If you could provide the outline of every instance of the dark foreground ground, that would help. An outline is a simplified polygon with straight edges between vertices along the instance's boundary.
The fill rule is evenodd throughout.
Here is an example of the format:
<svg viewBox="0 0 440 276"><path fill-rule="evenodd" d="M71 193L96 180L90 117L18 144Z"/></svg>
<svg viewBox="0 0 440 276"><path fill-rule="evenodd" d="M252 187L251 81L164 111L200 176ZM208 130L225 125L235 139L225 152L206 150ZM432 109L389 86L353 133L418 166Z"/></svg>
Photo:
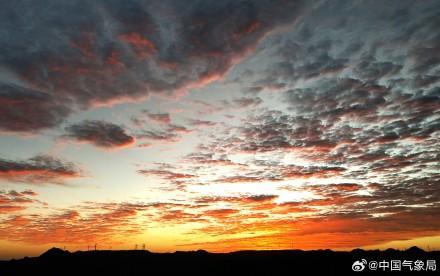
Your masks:
<svg viewBox="0 0 440 276"><path fill-rule="evenodd" d="M308 275L386 275L440 275L438 268L432 266L433 260L438 267L440 261L440 251L428 252L414 247L405 251L398 251L390 249L383 251L365 251L358 249L348 252L336 252L329 250L308 251L294 250L270 251L243 251L221 254L209 253L204 251L165 253L153 253L141 250L131 251L89 251L72 253L55 248L51 249L38 257L0 262L0 275L95 275ZM363 258L366 264L363 271L354 272L352 266L355 261L362 263ZM368 268L371 261L382 262L382 267L373 272ZM391 271L391 260L401 261L401 270ZM385 267L388 261L389 267ZM423 262L423 266L419 265Z"/></svg>

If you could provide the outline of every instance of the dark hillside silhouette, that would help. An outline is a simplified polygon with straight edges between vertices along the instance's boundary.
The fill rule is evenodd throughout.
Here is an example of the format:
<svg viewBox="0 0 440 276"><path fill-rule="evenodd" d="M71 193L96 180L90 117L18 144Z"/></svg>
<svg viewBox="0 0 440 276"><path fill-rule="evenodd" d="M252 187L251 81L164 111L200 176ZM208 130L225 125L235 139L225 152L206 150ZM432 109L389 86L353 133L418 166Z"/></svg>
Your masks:
<svg viewBox="0 0 440 276"><path fill-rule="evenodd" d="M415 262L420 259L426 264L426 260L435 260L438 266L440 251L426 252L416 247L413 247L405 251L390 249L383 251L367 251L356 249L350 252L337 252L330 250L305 251L299 250L263 251L242 251L227 253L210 253L203 250L185 252L179 251L172 253L154 253L144 250L108 251L80 251L72 253L56 248L52 248L38 257L0 262L0 275L119 275L306 275L311 273L315 275L366 275L390 274L395 275L437 275L438 271L427 271L425 266L423 271L410 271L408 267L403 267L400 272L386 269L385 274L380 267L374 272L368 270L368 265L363 271L353 272L352 265L357 261L386 261L397 260Z"/></svg>

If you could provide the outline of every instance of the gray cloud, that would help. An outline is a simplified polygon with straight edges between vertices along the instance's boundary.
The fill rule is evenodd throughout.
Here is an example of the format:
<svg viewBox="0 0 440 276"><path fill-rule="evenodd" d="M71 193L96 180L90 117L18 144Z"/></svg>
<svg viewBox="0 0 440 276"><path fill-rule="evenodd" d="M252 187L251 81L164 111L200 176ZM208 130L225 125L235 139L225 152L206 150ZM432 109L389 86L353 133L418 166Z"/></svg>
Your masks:
<svg viewBox="0 0 440 276"><path fill-rule="evenodd" d="M0 82L0 117L2 118L0 121L0 130L9 131L15 131L19 132L24 131L31 131L55 127L62 122L65 117L71 113L70 108L63 103L59 102L53 95L43 92L23 87L18 85L3 83Z"/></svg>
<svg viewBox="0 0 440 276"><path fill-rule="evenodd" d="M32 184L38 184L51 183L60 184L66 180L66 179L80 177L82 173L80 169L73 163L64 161L47 155L39 155L27 160L16 160L0 159L0 178L7 181Z"/></svg>
<svg viewBox="0 0 440 276"><path fill-rule="evenodd" d="M189 125L197 127L207 127L216 125L218 123L211 121L196 119L189 119Z"/></svg>
<svg viewBox="0 0 440 276"><path fill-rule="evenodd" d="M242 97L238 98L234 98L234 99L230 101L226 101L226 100L223 102L225 107L240 108L248 108L255 107L261 104L264 101L259 97Z"/></svg>
<svg viewBox="0 0 440 276"><path fill-rule="evenodd" d="M0 100L9 103L8 107L2 109L1 129L12 131L35 131L56 126L74 110L144 98L153 93L171 94L182 89L201 86L221 77L239 60L255 48L260 40L270 31L285 24L293 22L303 11L303 1L292 1L276 3L272 1L193 1L183 3L179 1L129 1L125 3L118 1L89 1L81 0L70 3L57 1L33 2L26 1L2 3L0 14L0 46L3 50L0 60L0 66L10 73L1 77ZM27 109L36 115L31 118L20 114ZM30 92L26 87L31 87L39 93Z"/></svg>
<svg viewBox="0 0 440 276"><path fill-rule="evenodd" d="M145 115L150 119L156 122L163 124L170 124L171 122L171 118L169 113L152 113L146 110L144 110L143 113Z"/></svg>
<svg viewBox="0 0 440 276"><path fill-rule="evenodd" d="M115 124L102 121L91 121L87 120L79 123L68 126L65 129L66 133L63 137L75 140L81 142L87 142L99 147L106 148L114 148L126 146L130 145L134 143L134 138L126 133L124 129L119 126Z"/></svg>

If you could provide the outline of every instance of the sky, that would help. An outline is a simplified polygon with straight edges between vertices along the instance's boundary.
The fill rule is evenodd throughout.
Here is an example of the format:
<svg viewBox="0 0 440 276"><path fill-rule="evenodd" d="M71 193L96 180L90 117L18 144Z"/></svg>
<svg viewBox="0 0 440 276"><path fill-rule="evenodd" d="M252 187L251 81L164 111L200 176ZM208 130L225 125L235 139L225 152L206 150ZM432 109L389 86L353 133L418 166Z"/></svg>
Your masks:
<svg viewBox="0 0 440 276"><path fill-rule="evenodd" d="M406 248L413 245L426 249L440 248L440 1L305 1L267 0L245 1L227 0L95 1L21 0L0 2L0 259L39 255L53 245L70 250L142 248L157 252L204 249L215 253L247 249L301 249Z"/></svg>

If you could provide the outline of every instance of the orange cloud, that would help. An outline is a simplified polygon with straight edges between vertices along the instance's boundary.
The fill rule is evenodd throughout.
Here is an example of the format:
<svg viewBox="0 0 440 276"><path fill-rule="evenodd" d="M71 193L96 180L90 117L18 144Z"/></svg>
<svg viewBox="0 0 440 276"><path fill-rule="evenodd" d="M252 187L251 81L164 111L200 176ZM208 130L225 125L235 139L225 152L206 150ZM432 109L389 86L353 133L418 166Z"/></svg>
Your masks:
<svg viewBox="0 0 440 276"><path fill-rule="evenodd" d="M75 164L58 159L45 155L40 155L26 160L19 160L21 161L0 159L0 178L8 181L34 184L45 183L54 183L61 184L65 179L80 177L82 172L77 168Z"/></svg>
<svg viewBox="0 0 440 276"><path fill-rule="evenodd" d="M131 45L134 49L139 58L145 58L157 52L157 48L156 47L150 40L145 37L144 37L137 33L130 33L126 34L123 34L119 35L119 39Z"/></svg>

